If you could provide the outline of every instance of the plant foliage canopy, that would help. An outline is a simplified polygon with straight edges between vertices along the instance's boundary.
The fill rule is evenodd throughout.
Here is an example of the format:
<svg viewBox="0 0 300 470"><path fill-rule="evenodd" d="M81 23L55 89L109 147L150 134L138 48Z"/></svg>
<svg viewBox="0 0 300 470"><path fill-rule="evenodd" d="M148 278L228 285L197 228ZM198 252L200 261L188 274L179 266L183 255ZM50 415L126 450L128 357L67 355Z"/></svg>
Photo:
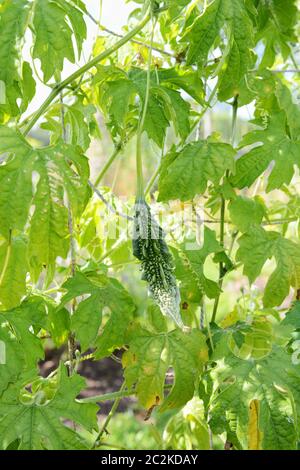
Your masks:
<svg viewBox="0 0 300 470"><path fill-rule="evenodd" d="M231 446L236 450L297 449L300 441L300 377L299 352L300 310L299 175L300 161L299 58L299 2L295 0L131 0L132 12L121 34L109 30L90 12L90 2L82 0L0 0L0 445L0 449L100 449L107 444L106 426L98 423L97 412L105 397L78 398L86 386L79 367L87 358L97 361L120 354L124 380L112 409L113 415L122 396L133 395L147 418L152 414L164 423L164 431L158 430L160 449L205 449ZM136 188L126 183L126 201L115 193L115 182L102 180L122 152L135 153ZM63 351L57 368L43 378L40 369L49 346ZM91 148L104 145L104 167L95 175ZM212 117L224 115L223 128ZM96 32L96 38L89 37L91 24ZM214 122L207 131L206 121Z"/></svg>

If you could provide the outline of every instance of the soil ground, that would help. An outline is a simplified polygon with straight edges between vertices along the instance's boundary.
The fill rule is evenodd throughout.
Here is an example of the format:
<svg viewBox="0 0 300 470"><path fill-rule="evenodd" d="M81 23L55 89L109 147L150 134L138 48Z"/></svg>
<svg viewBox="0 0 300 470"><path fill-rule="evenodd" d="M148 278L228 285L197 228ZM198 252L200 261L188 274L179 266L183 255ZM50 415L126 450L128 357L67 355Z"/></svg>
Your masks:
<svg viewBox="0 0 300 470"><path fill-rule="evenodd" d="M86 360L80 363L78 371L87 381L87 387L83 390L79 396L79 398L83 398L117 391L120 389L123 379L123 374L121 364L114 359L110 358L105 358L99 361ZM65 351L62 347L61 349L46 349L45 354L45 360L40 362L40 372L43 377L47 377L51 372L57 368L60 360L65 358ZM127 410L130 405L135 401L131 398L124 398L120 403L118 411L123 412ZM112 405L111 401L101 402L100 415L107 415L110 410ZM118 354L116 356L118 359Z"/></svg>

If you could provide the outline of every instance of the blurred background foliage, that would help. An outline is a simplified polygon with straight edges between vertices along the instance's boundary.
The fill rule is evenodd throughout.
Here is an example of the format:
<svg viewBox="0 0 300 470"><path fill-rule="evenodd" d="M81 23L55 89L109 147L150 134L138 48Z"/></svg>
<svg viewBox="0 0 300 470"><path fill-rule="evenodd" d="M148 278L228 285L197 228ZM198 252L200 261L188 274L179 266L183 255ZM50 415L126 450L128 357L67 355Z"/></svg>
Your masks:
<svg viewBox="0 0 300 470"><path fill-rule="evenodd" d="M154 412L145 424L145 414L133 399L122 399L120 407L122 412L115 414L110 423L109 433L104 439L108 442L101 448L118 449L156 449L171 448L176 449L209 448L209 434L200 404L194 398L182 410L162 413ZM280 309L263 309L261 295L267 279L274 268L274 261L268 261L262 274L251 287L248 280L242 273L242 267L229 273L221 296L217 320L224 326L228 326L256 312L276 317L280 313ZM114 207L125 210L134 202L136 180L135 159L135 141L130 140L105 175L101 183L101 192ZM105 261L108 269L113 269L115 276L119 278L131 294L138 308L135 314L141 316L145 314L147 302L147 291L141 277L139 265L131 256L130 242L126 241ZM297 171L291 184L280 191L274 191L270 194L265 193L266 181L264 177L259 178L254 188L242 190L241 195L253 197L257 194L263 194L265 203L268 207L268 215L274 219L281 218L300 217L299 191L300 177ZM112 248L114 242L99 234L105 232L112 219L117 218L95 195L87 208L81 222L86 228L80 236L90 240L90 249L93 253L95 260L101 262L102 256ZM95 114L93 138L87 153L90 163L92 181L96 180L101 170L114 150L114 143L108 130L109 124L98 109ZM190 141L200 138L204 139L212 134L223 142L229 142L231 133L231 105L226 103L212 103L212 108L206 112L197 129L189 136ZM82 364L82 373L88 377L88 390L84 397L99 393L105 393L117 390L121 375L120 358L105 359L99 370L99 375L94 378ZM121 50L116 61L123 66L146 64L148 55L148 49L140 45L131 43ZM145 180L149 181L158 166L161 156L161 150L144 135L143 155ZM254 117L254 109L251 103L239 108L236 138L237 142L256 125L249 122ZM44 129L34 129L29 137L38 145L46 145L55 130L51 125L51 114L49 114ZM279 225L274 229L295 239L299 237L299 220ZM97 55L109 45L109 35L96 31L92 54ZM286 74L285 79L293 92L295 101L299 101L299 86L300 74ZM200 314L199 310L186 306L182 311L185 323L199 322ZM212 260L212 255L205 262L205 275L210 279L216 279L218 275L218 267ZM53 346L49 340L48 357L41 366L43 371L48 373L58 360L51 350ZM168 129L164 148L169 149L176 140L174 129ZM100 408L100 419L102 423L109 412L111 402L107 402L105 406ZM227 241L235 238L234 230L228 224L226 234ZM214 436L214 449L222 448L224 444L219 437ZM209 95L214 86L214 81L207 80L205 92ZM157 195L157 183L151 190L150 198L155 202ZM284 60L279 56L273 68L285 66ZM164 65L160 54L155 54L158 69ZM300 57L300 48L295 44L294 52L297 62ZM155 42L159 47L164 38L158 33ZM292 294L281 307L284 311L292 299ZM82 252L82 264L90 258ZM212 307L214 301L207 299L207 309ZM202 109L194 105L195 115ZM213 196L210 201L213 215L214 201ZM108 2L103 1L103 12L108 6ZM176 45L176 27L172 43ZM93 106L93 97L89 96L87 100ZM212 217L212 227L218 228ZM259 57L260 51L259 45L256 51ZM174 204L174 214L178 210ZM91 233L96 233L94 241ZM64 262L60 268L64 272ZM114 20L110 26L114 29ZM51 111L55 117L55 108ZM173 62L170 58L167 65ZM121 23L126 23L125 17ZM129 24L123 30L129 29Z"/></svg>

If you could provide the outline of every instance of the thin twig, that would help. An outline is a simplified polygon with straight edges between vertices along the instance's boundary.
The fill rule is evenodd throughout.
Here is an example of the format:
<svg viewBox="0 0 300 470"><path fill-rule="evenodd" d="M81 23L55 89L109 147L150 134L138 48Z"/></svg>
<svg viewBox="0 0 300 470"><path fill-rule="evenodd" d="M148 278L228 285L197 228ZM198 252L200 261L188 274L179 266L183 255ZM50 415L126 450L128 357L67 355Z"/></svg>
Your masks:
<svg viewBox="0 0 300 470"><path fill-rule="evenodd" d="M108 425L112 418L116 412L121 401L123 397L121 394L120 396L116 397L111 409L102 426L95 441L94 447L97 447L100 443L101 445L101 439L104 433L108 433L107 430ZM125 382L123 382L121 386L119 392L123 392L125 388Z"/></svg>
<svg viewBox="0 0 300 470"><path fill-rule="evenodd" d="M88 183L91 188L99 198L107 207L110 211L116 215L124 218L131 221L133 220L133 217L130 216L114 209L112 206L105 198L101 193L94 185L89 179L88 182Z"/></svg>
<svg viewBox="0 0 300 470"><path fill-rule="evenodd" d="M132 389L122 390L105 394L79 399L77 401L81 403L98 403L115 400L117 398L122 398L136 395L136 390L137 389L133 388ZM167 384L163 387L165 391L169 391L172 388L173 384Z"/></svg>
<svg viewBox="0 0 300 470"><path fill-rule="evenodd" d="M284 70L277 69L273 69L275 70L270 70L270 72L275 73L300 73L300 70L296 69L282 69Z"/></svg>
<svg viewBox="0 0 300 470"><path fill-rule="evenodd" d="M117 144L116 143L115 148L112 154L108 159L104 165L98 176L95 181L94 186L97 187L100 183L104 176L107 172L116 158L122 151L127 144L133 136L135 132L135 129L130 132L129 132L128 136L121 141Z"/></svg>
<svg viewBox="0 0 300 470"><path fill-rule="evenodd" d="M117 144L119 145L116 145L114 151L105 163L94 184L95 187L97 187L112 164L121 151L123 147L121 144Z"/></svg>
<svg viewBox="0 0 300 470"><path fill-rule="evenodd" d="M68 228L70 239L71 261L71 276L74 277L76 270L76 254L74 233L73 226L72 210L71 205L69 198L67 204L68 212ZM71 376L74 371L73 362L75 354L75 349L76 347L74 333L70 332L68 340L68 345L69 367L69 375ZM67 142L67 135L65 123L65 113L63 99L62 90L60 93L61 115L62 137L65 143ZM74 313L76 304L75 298L71 305L71 315Z"/></svg>
<svg viewBox="0 0 300 470"><path fill-rule="evenodd" d="M146 86L145 97L142 103L141 102L142 108L141 116L139 122L136 139L136 166L137 180L136 199L144 199L144 183L143 176L142 153L142 136L147 113L149 100L150 96L151 76L152 49L153 44L156 21L154 23L152 17L152 25L151 38L150 42L151 46L149 52L147 67L147 73Z"/></svg>
<svg viewBox="0 0 300 470"><path fill-rule="evenodd" d="M112 449L121 450L128 450L128 448L109 442L106 441L106 442L101 443L97 446L100 447L108 447Z"/></svg>
<svg viewBox="0 0 300 470"><path fill-rule="evenodd" d="M0 277L0 286L2 285L8 266L11 253L11 252L12 232L10 228L9 233L8 244L7 248L3 265L2 270Z"/></svg>
<svg viewBox="0 0 300 470"><path fill-rule="evenodd" d="M100 24L98 20L95 18L93 16L90 12L86 12L87 16L96 24L98 25L100 29L107 33L111 35L119 38L123 38L124 37L121 33L117 33L106 27ZM154 47L153 45L152 50L157 52L170 58L177 60L177 56L173 54L160 48ZM151 46L151 45L135 39L131 39L130 42L144 47L150 50Z"/></svg>
<svg viewBox="0 0 300 470"><path fill-rule="evenodd" d="M212 316L211 319L211 324L215 321L217 313L220 297L224 276L226 273L226 269L222 260L219 264L219 291L214 303ZM235 143L236 129L237 120L238 102L238 95L236 95L233 102L232 107L232 119L231 140L231 144L233 147ZM225 199L222 194L221 204L220 231L220 244L223 249L224 247L225 223L225 213L226 203ZM227 169L225 177L228 179L229 173Z"/></svg>

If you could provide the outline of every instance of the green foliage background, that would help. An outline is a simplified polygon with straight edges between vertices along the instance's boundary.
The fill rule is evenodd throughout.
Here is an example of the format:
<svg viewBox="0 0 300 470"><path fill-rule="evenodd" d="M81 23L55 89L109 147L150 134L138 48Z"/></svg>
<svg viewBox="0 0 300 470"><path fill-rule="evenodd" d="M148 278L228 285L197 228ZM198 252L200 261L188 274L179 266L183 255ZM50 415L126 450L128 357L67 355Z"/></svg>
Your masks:
<svg viewBox="0 0 300 470"><path fill-rule="evenodd" d="M299 171L300 164L299 55L299 2L295 0L145 0L133 1L133 10L121 35L108 30L89 11L89 2L78 0L0 0L0 332L1 348L0 381L0 449L93 449L118 448L207 449L297 449L299 444L300 387L299 342L300 316ZM78 399L78 395L87 386L77 367L88 358L97 361L121 353L124 381L118 393ZM143 202L153 217L151 224L162 236L159 244L150 237L133 246L122 230L122 223L144 227L135 202ZM39 369L48 347L64 350L58 368L44 379ZM187 239L177 240L173 223L184 206L192 210ZM132 410L115 420L119 401L127 395L135 398L135 414L144 413L151 424L135 421ZM81 57L91 21L97 25L97 35L89 59ZM103 423L96 418L102 401L114 399L111 412ZM50 93L34 112L28 111L39 92L40 80ZM93 147L102 145L106 152L102 168L93 156ZM153 214L156 201L163 212L163 236ZM200 211L204 218L203 245L196 238ZM73 74L66 76L66 61L76 64ZM126 163L118 173L116 164L122 154ZM128 428L128 441L121 440L123 428ZM113 238L108 232L115 224L119 226ZM187 242L195 242L196 249L187 250ZM30 58L24 58L29 45ZM143 176L150 179L144 187Z"/></svg>

